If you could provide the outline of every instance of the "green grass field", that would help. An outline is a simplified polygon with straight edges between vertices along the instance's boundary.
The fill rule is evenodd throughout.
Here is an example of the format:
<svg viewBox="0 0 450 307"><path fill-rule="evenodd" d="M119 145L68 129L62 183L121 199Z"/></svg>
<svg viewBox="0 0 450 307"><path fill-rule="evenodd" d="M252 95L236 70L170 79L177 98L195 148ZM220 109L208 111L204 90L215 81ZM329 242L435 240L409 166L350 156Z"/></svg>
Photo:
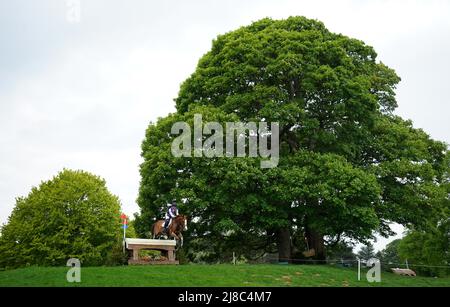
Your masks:
<svg viewBox="0 0 450 307"><path fill-rule="evenodd" d="M81 283L68 283L66 279L67 267L31 267L13 270L0 271L0 286L135 286L233 286L237 287L260 286L326 286L343 287L376 286L393 286L397 287L412 286L450 286L450 277L442 278L416 277L404 277L385 272L381 276L381 283L368 283L365 278L365 271L361 275L361 281L357 281L357 272L355 268L342 268L330 266L310 265L278 265L274 264L254 265L195 265L159 266L85 267L81 269Z"/></svg>

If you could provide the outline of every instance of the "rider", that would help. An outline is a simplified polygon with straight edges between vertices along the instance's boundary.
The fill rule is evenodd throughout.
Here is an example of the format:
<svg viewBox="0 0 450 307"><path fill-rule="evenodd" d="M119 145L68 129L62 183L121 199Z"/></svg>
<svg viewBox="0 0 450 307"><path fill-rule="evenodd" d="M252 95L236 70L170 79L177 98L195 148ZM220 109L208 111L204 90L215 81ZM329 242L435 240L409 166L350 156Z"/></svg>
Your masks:
<svg viewBox="0 0 450 307"><path fill-rule="evenodd" d="M175 200L172 200L172 202L168 204L167 205L168 209L165 216L164 228L163 229L163 234L166 234L171 220L177 216L178 216L178 211L177 204Z"/></svg>

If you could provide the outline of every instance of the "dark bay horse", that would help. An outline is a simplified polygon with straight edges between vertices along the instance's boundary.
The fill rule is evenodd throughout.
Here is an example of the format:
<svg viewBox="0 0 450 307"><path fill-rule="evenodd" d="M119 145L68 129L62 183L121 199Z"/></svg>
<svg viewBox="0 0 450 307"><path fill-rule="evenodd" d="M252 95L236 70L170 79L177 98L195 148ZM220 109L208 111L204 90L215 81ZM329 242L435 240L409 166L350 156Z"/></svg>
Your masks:
<svg viewBox="0 0 450 307"><path fill-rule="evenodd" d="M168 234L169 238L172 237L176 239L180 246L184 245L183 244L183 240L182 231L186 231L187 229L187 217L184 215L178 215L177 217L173 218L169 226L168 227ZM152 226L152 231L153 239L158 238L162 235L162 233L164 226L164 220L157 220Z"/></svg>

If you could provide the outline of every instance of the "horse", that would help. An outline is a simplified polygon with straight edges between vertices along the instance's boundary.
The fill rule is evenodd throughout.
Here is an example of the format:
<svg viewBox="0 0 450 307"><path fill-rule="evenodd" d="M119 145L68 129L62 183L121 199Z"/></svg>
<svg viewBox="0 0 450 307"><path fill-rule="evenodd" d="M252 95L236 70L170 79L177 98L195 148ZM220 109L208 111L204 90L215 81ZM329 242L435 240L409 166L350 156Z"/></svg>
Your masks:
<svg viewBox="0 0 450 307"><path fill-rule="evenodd" d="M183 240L182 231L186 231L188 229L187 226L187 217L184 215L179 215L172 219L172 220L169 226L168 227L168 233L169 237L172 237L176 239L177 243L179 243L180 247L183 246ZM159 238L162 234L162 231L164 227L164 220L158 220L152 225L152 229L153 239Z"/></svg>

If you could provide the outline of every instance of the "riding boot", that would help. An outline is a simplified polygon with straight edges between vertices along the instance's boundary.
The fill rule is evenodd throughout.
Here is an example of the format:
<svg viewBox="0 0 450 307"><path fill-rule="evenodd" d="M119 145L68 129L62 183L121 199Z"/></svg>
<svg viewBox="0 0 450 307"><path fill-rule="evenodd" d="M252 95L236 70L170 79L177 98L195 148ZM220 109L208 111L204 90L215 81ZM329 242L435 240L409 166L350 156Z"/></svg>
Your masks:
<svg viewBox="0 0 450 307"><path fill-rule="evenodd" d="M162 231L162 235L168 236L168 231L170 220L168 219L167 218L164 222Z"/></svg>

